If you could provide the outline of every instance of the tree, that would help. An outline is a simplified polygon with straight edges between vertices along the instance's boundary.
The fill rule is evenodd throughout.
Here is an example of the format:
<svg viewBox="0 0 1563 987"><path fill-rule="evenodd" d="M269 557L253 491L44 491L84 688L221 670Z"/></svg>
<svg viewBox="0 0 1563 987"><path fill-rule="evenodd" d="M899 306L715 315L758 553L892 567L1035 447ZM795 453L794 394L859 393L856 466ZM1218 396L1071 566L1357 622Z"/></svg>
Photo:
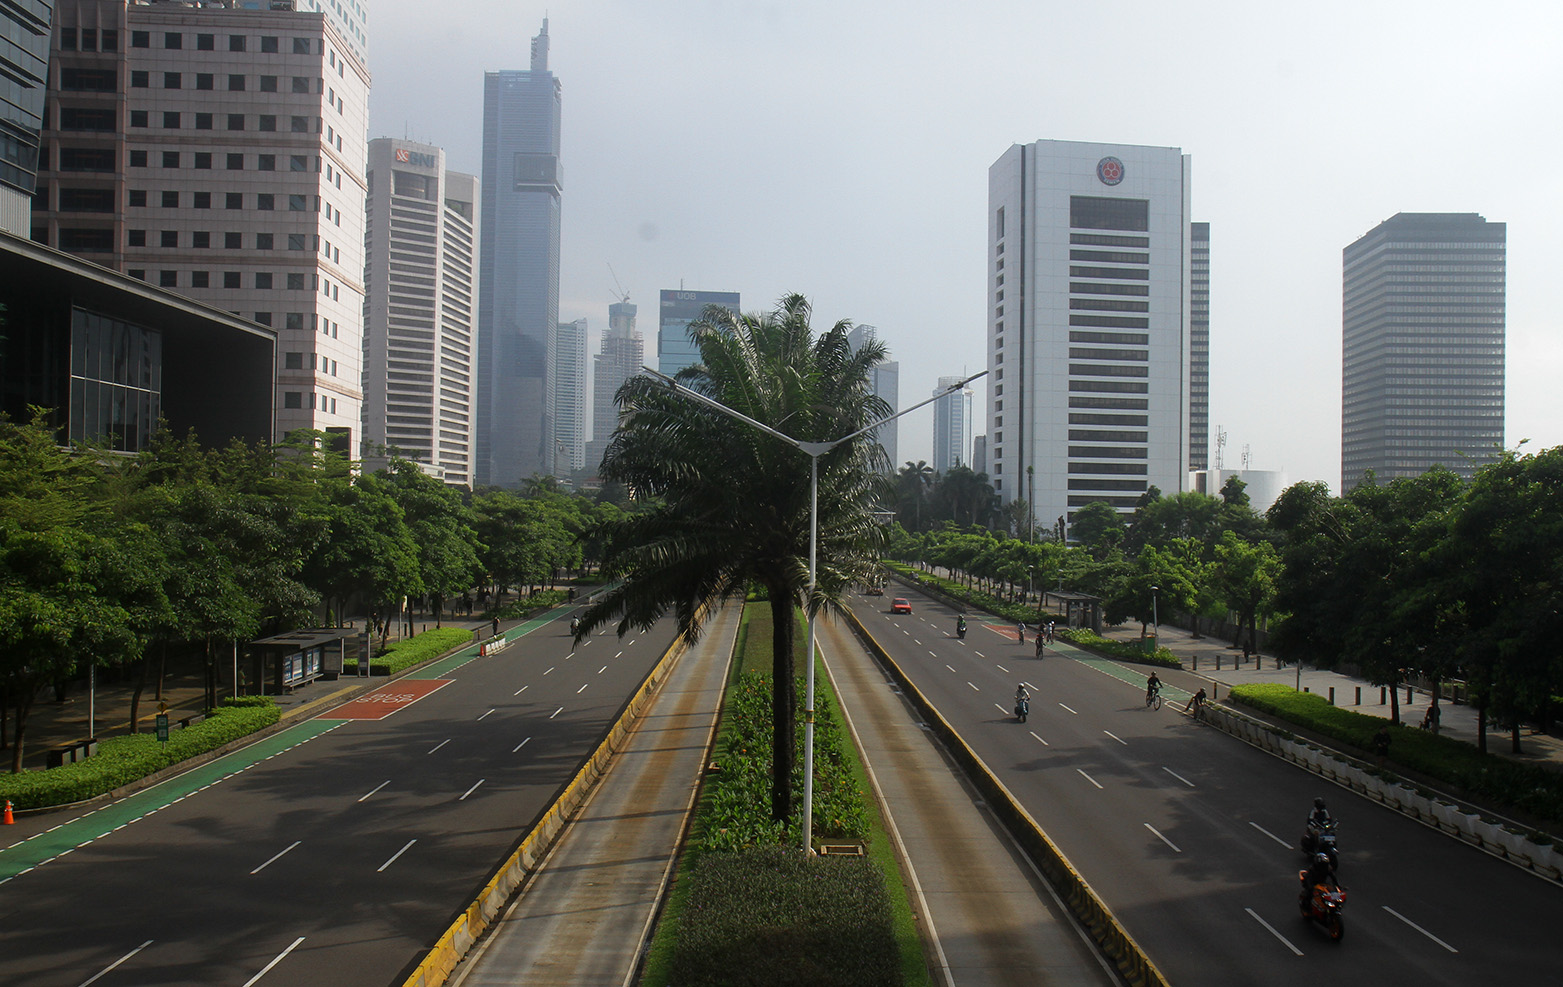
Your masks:
<svg viewBox="0 0 1563 987"><path fill-rule="evenodd" d="M909 531L917 532L926 530L925 517L929 517L927 506L929 491L937 476L936 471L925 461L919 460L915 462L908 461L898 472L895 478L897 521Z"/></svg>
<svg viewBox="0 0 1563 987"><path fill-rule="evenodd" d="M1262 614L1268 614L1274 598L1282 567L1281 560L1272 546L1268 542L1248 543L1234 532L1226 531L1215 549L1216 562L1214 582L1223 600L1238 616L1238 631L1236 645L1241 645L1244 639L1244 625L1248 628L1247 641L1257 643L1257 619Z"/></svg>
<svg viewBox="0 0 1563 987"><path fill-rule="evenodd" d="M472 588L481 576L474 516L456 490L424 472L414 463L395 458L382 473L387 491L402 509L409 532L416 547L420 580L424 594L428 596L435 616L436 628L440 626L445 601Z"/></svg>
<svg viewBox="0 0 1563 987"><path fill-rule="evenodd" d="M978 473L965 466L957 465L940 476L932 491L933 515L938 520L950 520L961 526L979 525L987 528L998 511L998 498L986 473Z"/></svg>
<svg viewBox="0 0 1563 987"><path fill-rule="evenodd" d="M1072 539L1092 550L1101 559L1107 552L1122 542L1125 530L1123 518L1111 505L1097 500L1079 509L1070 520L1070 532Z"/></svg>
<svg viewBox="0 0 1563 987"><path fill-rule="evenodd" d="M654 500L654 507L611 523L606 530L605 572L624 579L584 613L579 635L617 619L619 633L648 626L671 609L685 633L697 636L709 607L745 595L752 583L764 589L773 615L773 736L772 817L781 822L791 815L795 696L793 650L796 609L837 609L847 587L872 575L872 558L887 538L871 513L887 497L882 449L868 436L858 436L819 457L818 584L812 597L807 593L810 532L809 459L799 450L674 391L651 376L630 377L617 394L622 419L604 458L603 473ZM783 298L774 313L740 316L714 306L688 328L702 360L679 374L680 383L800 441L835 441L891 413L869 386L868 370L886 355L883 345L871 342L854 352L846 337L853 324L844 320L815 337L808 300L796 293Z"/></svg>

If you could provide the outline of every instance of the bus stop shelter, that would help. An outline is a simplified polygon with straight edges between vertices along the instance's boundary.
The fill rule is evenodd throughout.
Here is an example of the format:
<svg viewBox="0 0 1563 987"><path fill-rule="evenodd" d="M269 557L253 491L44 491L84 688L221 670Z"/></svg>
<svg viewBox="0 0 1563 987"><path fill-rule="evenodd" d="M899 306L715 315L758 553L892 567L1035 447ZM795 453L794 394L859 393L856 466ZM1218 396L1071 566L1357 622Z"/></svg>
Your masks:
<svg viewBox="0 0 1563 987"><path fill-rule="evenodd" d="M250 664L250 681L259 684L261 692L267 694L284 694L299 686L320 679L336 679L341 673L344 662L357 647L358 629L353 627L299 629L250 642L247 648Z"/></svg>
<svg viewBox="0 0 1563 987"><path fill-rule="evenodd" d="M1088 594L1060 591L1045 591L1043 595L1043 607L1063 613L1065 626L1073 628L1086 628L1098 634L1102 633L1102 610L1100 598Z"/></svg>

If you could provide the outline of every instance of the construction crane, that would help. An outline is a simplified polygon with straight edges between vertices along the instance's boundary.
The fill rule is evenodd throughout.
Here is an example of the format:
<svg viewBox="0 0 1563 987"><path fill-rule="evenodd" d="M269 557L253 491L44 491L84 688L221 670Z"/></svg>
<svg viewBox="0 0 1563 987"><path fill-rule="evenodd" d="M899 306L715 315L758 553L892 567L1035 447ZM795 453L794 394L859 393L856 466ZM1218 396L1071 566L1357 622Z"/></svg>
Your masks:
<svg viewBox="0 0 1563 987"><path fill-rule="evenodd" d="M630 295L623 287L616 275L610 262L607 266L614 283L615 293L613 297L616 302L627 303L629 302Z"/></svg>

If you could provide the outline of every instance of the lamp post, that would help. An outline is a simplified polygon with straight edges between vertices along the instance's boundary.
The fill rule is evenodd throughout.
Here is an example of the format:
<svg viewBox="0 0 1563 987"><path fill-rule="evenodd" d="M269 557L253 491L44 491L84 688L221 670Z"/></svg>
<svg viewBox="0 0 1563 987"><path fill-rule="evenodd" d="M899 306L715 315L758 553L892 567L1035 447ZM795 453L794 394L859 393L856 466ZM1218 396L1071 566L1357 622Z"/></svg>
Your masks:
<svg viewBox="0 0 1563 987"><path fill-rule="evenodd" d="M1154 584L1151 588L1153 596L1153 626L1155 629L1155 637L1159 643L1158 593L1160 587Z"/></svg>
<svg viewBox="0 0 1563 987"><path fill-rule="evenodd" d="M815 676L815 615L814 598L817 582L818 504L818 461L820 457L847 442L951 393L960 391L971 382L986 375L986 370L973 375L904 410L883 418L838 439L822 442L798 440L677 382L673 378L644 366L643 371L664 383L672 391L743 422L804 452L810 459L810 520L809 581L807 611L807 636L804 783L802 833L804 855L811 853Z"/></svg>

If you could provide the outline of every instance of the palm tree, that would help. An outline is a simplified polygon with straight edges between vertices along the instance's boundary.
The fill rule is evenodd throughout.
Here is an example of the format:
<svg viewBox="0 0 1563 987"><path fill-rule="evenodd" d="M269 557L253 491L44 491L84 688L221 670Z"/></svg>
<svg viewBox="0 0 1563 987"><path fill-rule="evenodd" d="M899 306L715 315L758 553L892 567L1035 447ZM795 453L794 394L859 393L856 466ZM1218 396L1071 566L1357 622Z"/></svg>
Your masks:
<svg viewBox="0 0 1563 987"><path fill-rule="evenodd" d="M629 378L616 394L622 417L604 458L603 473L655 505L647 511L615 519L605 526L604 571L624 581L583 614L580 636L617 618L619 632L648 627L669 609L692 639L715 603L744 596L752 583L765 588L773 617L773 819L784 821L791 815L795 692L793 653L796 607L837 610L845 588L871 575L873 559L887 537L871 513L885 499L884 452L870 435L856 438L819 457L818 575L814 596L807 594L810 517L809 463L805 453L684 396L646 374ZM702 361L678 374L679 383L801 441L833 442L892 412L870 389L868 370L886 355L881 343L869 343L854 352L847 340L852 323L844 319L816 338L810 326L810 304L801 294L785 296L772 314L739 316L713 305L688 330Z"/></svg>
<svg viewBox="0 0 1563 987"><path fill-rule="evenodd" d="M898 511L904 515L906 502L911 501L911 512L914 516L910 530L917 531L924 530L921 521L922 505L926 501L929 489L937 477L936 470L925 461L921 460L914 462L909 460L897 473L896 478ZM904 516L902 522L905 527Z"/></svg>

